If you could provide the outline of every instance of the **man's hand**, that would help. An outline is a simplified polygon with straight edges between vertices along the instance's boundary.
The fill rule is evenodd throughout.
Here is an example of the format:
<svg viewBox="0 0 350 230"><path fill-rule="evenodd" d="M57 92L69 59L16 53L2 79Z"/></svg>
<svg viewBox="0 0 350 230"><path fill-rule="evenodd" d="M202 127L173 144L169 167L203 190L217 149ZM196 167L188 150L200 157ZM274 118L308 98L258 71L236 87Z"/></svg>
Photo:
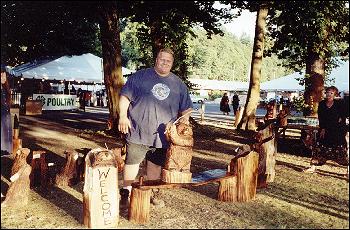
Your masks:
<svg viewBox="0 0 350 230"><path fill-rule="evenodd" d="M127 134L128 133L130 128L131 128L131 124L129 119L126 117L120 117L119 119L118 130L124 134Z"/></svg>

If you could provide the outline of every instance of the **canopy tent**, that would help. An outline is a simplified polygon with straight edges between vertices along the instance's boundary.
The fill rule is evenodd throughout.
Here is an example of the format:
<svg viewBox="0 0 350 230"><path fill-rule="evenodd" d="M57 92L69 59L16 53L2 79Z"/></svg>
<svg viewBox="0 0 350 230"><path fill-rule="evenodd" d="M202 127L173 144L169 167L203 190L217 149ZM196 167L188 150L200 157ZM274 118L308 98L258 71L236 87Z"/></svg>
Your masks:
<svg viewBox="0 0 350 230"><path fill-rule="evenodd" d="M10 73L16 76L21 76L25 78L30 78L52 80L61 80L81 82L94 82L99 83L103 82L103 75L102 60L101 58L90 53L77 56L63 56L59 58L52 60L46 60L36 61L18 66L12 69ZM134 72L122 66L122 71L123 75L128 75Z"/></svg>
<svg viewBox="0 0 350 230"><path fill-rule="evenodd" d="M276 79L262 83L260 88L261 90L274 91L303 91L306 87L299 85L299 81L295 78L304 78L304 73L300 75L297 71L295 73ZM326 81L325 86L333 85L337 87L339 91L349 91L349 61L341 61L338 67L332 70L328 78L332 81Z"/></svg>

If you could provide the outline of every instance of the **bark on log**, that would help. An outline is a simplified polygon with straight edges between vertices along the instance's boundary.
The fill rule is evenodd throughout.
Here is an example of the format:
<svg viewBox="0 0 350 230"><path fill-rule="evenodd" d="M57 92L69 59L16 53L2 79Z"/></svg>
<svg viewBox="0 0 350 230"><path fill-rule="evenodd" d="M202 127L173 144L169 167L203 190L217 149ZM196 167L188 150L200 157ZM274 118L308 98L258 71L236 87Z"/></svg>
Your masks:
<svg viewBox="0 0 350 230"><path fill-rule="evenodd" d="M78 153L71 150L67 150L65 151L66 159L66 163L64 167L63 167L61 171L56 177L56 185L63 186L71 186L77 183L78 183L77 167Z"/></svg>
<svg viewBox="0 0 350 230"><path fill-rule="evenodd" d="M150 213L149 215L150 209L150 203L151 189L144 189L134 188L133 186L130 199L129 216L129 221L131 221L140 224L144 224L148 222L149 221Z"/></svg>
<svg viewBox="0 0 350 230"><path fill-rule="evenodd" d="M85 158L85 171L83 203L83 222L86 227L93 228L113 228L117 227L119 219L119 201L118 176L117 161L112 151L106 149L98 148L90 151Z"/></svg>
<svg viewBox="0 0 350 230"><path fill-rule="evenodd" d="M236 202L237 200L237 177L230 177L228 178L222 179L219 181L218 198L219 201L230 202Z"/></svg>
<svg viewBox="0 0 350 230"><path fill-rule="evenodd" d="M30 187L30 181L29 176L31 172L31 166L26 163L22 165L21 165L17 173L14 174L10 179L12 182L7 192L5 200L1 203L2 208L3 207L20 207L24 206L28 204Z"/></svg>

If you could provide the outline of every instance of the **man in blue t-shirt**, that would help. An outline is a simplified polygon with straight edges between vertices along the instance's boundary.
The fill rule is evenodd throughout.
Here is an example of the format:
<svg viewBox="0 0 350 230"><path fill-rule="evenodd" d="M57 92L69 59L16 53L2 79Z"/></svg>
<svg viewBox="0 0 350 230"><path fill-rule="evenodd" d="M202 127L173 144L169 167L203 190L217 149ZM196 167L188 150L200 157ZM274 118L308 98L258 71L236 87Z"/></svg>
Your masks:
<svg viewBox="0 0 350 230"><path fill-rule="evenodd" d="M192 102L189 95L187 87L178 76L170 72L174 61L173 50L166 48L159 51L156 60L154 68L149 68L138 71L129 78L121 90L119 103L120 115L118 128L120 132L126 134L127 148L127 152L124 171L124 183L121 192L121 196L129 196L131 189L131 184L135 179L138 173L140 164L146 156L147 164L146 171L148 180L155 180L160 178L162 166L165 166L166 150L169 145L165 136L165 128L167 123L175 121L178 117L183 116L183 121L189 123L189 119L192 108Z"/></svg>

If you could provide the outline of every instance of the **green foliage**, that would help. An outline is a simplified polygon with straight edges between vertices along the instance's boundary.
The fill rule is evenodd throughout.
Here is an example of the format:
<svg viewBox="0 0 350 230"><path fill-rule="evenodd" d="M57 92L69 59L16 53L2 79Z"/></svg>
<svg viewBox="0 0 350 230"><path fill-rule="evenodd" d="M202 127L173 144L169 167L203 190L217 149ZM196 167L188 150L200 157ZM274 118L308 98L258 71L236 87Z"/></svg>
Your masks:
<svg viewBox="0 0 350 230"><path fill-rule="evenodd" d="M101 47L99 40L98 26L91 17L92 14L85 14L90 5L87 3L82 4L71 2L59 2L55 1L50 3L39 1L2 1L1 4L1 57L2 61L10 65L20 64L24 62L32 61L38 58L66 55L80 54L89 52L100 55Z"/></svg>
<svg viewBox="0 0 350 230"><path fill-rule="evenodd" d="M188 76L194 78L225 80L249 81L248 73L250 69L252 48L252 43L246 35L239 38L224 30L224 36L216 35L212 35L210 40L207 38L205 30L196 26L193 30L193 35L186 38L187 52L187 58L180 59L177 55L176 61L186 63L188 67ZM150 46L146 52L140 46L140 41L137 37L137 31L142 25L138 23L128 23L121 35L123 53L128 61L127 66L131 68L134 67L139 68L146 65L143 61L143 55L147 54L150 55L151 51ZM291 73L291 71L281 66L282 62L274 55L271 57L266 57L263 62L262 71L262 81L271 80Z"/></svg>
<svg viewBox="0 0 350 230"><path fill-rule="evenodd" d="M348 56L349 48L348 42L349 36L349 9L346 1L291 1L285 2L281 1L274 6L274 10L270 16L268 22L268 27L267 32L272 42L271 47L267 50L267 54L276 53L279 58L289 60L283 64L300 72L305 68L307 63L310 62L310 54L315 53L326 62L325 69L327 73L338 64L336 57L343 56Z"/></svg>

